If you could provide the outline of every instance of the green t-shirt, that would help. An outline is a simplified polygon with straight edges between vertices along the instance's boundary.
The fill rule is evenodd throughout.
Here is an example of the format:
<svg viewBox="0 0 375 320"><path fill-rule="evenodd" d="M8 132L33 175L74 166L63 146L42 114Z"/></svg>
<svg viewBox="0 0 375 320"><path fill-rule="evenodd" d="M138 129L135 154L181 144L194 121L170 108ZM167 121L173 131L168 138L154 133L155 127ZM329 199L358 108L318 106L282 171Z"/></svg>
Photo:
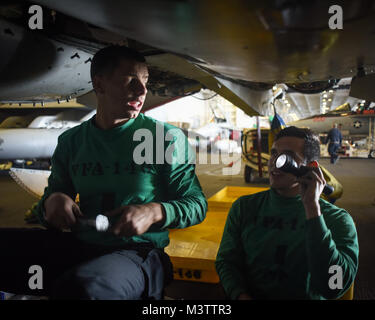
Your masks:
<svg viewBox="0 0 375 320"><path fill-rule="evenodd" d="M157 121L141 114L136 118L130 120L123 125L107 130L102 130L96 126L93 118L63 133L59 138L52 160L52 171L48 181L48 185L37 208L37 214L42 224L46 225L42 210L44 201L51 193L62 192L74 199L79 193L80 209L87 219L124 205L158 202L165 206L166 220L163 226L152 225L147 232L139 236L128 237L118 237L108 232L97 232L94 228L78 224L72 230L79 239L89 243L116 246L126 243L150 242L161 249L169 244L168 228L184 228L202 222L207 210L207 202L195 173L195 158L182 131L174 126ZM112 217L109 222L113 223L120 217Z"/></svg>
<svg viewBox="0 0 375 320"><path fill-rule="evenodd" d="M279 195L272 189L255 194L241 197L235 201L229 213L217 257L216 268L223 286L228 296L232 299L236 299L240 293L246 292L255 299L335 299L343 295L353 282L358 268L358 255L359 251L357 235L354 223L350 215L345 211L320 198L321 216L307 220L301 197L286 198ZM336 289L340 284L338 278L341 274L339 268L333 266L341 266L342 276L342 289Z"/></svg>

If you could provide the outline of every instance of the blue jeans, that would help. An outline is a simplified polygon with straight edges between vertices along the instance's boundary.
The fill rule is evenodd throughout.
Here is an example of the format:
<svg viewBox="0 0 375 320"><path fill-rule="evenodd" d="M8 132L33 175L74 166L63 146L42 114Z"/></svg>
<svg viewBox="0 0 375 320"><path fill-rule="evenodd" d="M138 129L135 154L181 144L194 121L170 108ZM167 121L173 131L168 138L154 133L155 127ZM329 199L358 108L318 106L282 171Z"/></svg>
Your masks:
<svg viewBox="0 0 375 320"><path fill-rule="evenodd" d="M332 164L335 163L338 157L337 150L338 152L339 147L340 147L338 143L330 143L328 146L328 152L330 155L330 161Z"/></svg>
<svg viewBox="0 0 375 320"><path fill-rule="evenodd" d="M164 287L173 279L172 265L168 256L162 249L155 248L149 244L134 245L118 248L110 248L102 246L95 246L83 243L76 239L72 233L55 231L38 228L28 229L0 228L0 290L18 294L48 296L52 299L119 300L162 299ZM43 289L29 289L29 279L34 275L29 273L29 268L33 265L41 266L43 273Z"/></svg>

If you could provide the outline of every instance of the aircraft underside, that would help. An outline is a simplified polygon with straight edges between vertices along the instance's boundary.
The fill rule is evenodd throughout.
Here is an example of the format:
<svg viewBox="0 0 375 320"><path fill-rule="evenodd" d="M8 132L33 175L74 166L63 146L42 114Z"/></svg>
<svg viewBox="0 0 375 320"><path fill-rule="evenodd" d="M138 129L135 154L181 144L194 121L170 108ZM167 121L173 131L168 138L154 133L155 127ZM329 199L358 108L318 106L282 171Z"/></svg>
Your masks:
<svg viewBox="0 0 375 320"><path fill-rule="evenodd" d="M278 0L266 1L159 1L142 0L138 1L70 0L63 1L41 0L36 2L43 10L43 29L30 30L30 19L34 16L27 11L34 3L27 1L14 1L0 6L0 41L2 45L0 64L0 102L20 104L30 102L40 105L50 101L64 101L79 97L86 97L95 109L89 70L92 55L100 48L111 43L128 45L139 50L145 55L150 66L151 80L149 86L149 95L145 110L175 98L194 93L205 87L217 92L250 115L273 115L274 111L269 102L275 96L273 88L276 83L283 91L285 100L280 100L277 110L288 122L333 110L348 101L350 85L354 76L357 82L370 79L375 70L374 38L374 5L372 1L282 1ZM331 29L328 23L333 14L328 12L332 5L340 6L343 14L342 29ZM321 91L334 90L330 103L322 105ZM361 97L352 94L350 103L354 104L373 93L365 92Z"/></svg>

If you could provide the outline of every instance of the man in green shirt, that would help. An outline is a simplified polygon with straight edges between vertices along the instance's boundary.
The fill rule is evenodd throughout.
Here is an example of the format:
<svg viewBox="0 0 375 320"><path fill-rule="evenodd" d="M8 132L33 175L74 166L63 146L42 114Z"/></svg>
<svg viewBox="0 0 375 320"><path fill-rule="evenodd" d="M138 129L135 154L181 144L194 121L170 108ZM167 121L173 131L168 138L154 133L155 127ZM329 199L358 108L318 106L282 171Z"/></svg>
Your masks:
<svg viewBox="0 0 375 320"><path fill-rule="evenodd" d="M48 229L0 229L0 242L2 247L0 251L0 290L16 293L26 293L36 295L47 295L59 299L161 299L164 286L172 279L171 261L163 249L169 244L168 228L184 228L201 222L205 217L207 203L195 173L195 160L182 131L170 125L155 120L140 113L147 94L148 70L145 59L141 54L127 47L111 46L101 50L94 56L91 66L91 76L98 103L97 113L93 118L65 132L60 136L52 160L52 168L47 187L37 209L40 222ZM43 271L43 288L30 289L28 269L32 265L39 265ZM110 229L106 232L99 232L93 227L83 222L95 219L100 213L109 217ZM79 194L79 205L74 201ZM61 232L69 229L73 232Z"/></svg>
<svg viewBox="0 0 375 320"><path fill-rule="evenodd" d="M275 160L279 155L285 153L291 156L298 165L307 165L320 158L320 139L309 130L292 127L287 127L278 134L272 147L269 163L270 181L270 190L251 195L241 197L234 202L228 216L216 262L216 268L227 296L232 299L335 299L343 295L351 285L355 278L358 266L358 241L354 222L348 212L331 204L320 198L325 182L322 172L318 167L314 167L306 174L299 178L275 168Z"/></svg>

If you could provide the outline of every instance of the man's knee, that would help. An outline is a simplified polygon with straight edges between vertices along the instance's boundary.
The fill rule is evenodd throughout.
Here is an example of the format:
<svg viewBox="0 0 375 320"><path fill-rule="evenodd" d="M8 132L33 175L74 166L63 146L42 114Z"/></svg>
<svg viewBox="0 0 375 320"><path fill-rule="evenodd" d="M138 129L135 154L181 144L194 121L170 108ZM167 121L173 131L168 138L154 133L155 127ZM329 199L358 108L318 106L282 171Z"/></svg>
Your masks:
<svg viewBox="0 0 375 320"><path fill-rule="evenodd" d="M79 270L75 270L66 273L56 281L52 290L51 299L93 300L136 300L140 299L144 290L144 280L142 274L129 273L129 277L120 281L108 274L96 275L95 276L83 273Z"/></svg>
<svg viewBox="0 0 375 320"><path fill-rule="evenodd" d="M155 249L148 252L143 256L135 251L130 251L124 250L96 258L64 273L54 284L52 292L52 298L56 299L123 300L146 299L161 299L166 282L169 282L172 273L172 269L169 257L165 254Z"/></svg>

